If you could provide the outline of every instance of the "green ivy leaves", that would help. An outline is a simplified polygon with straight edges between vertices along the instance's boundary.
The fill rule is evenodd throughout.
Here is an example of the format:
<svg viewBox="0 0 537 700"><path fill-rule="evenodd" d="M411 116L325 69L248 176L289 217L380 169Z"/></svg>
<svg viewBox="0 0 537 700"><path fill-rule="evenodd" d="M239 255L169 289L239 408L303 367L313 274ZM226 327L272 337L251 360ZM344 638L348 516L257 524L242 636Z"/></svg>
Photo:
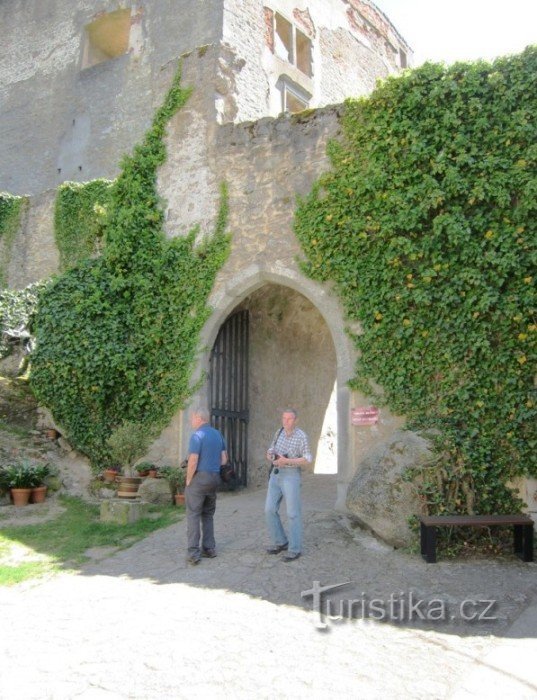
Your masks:
<svg viewBox="0 0 537 700"><path fill-rule="evenodd" d="M343 142L329 146L333 170L323 176L299 206L294 226L306 256L304 270L317 280L333 280L350 319L361 323L362 333L354 339L360 354L354 386L374 396L370 379L383 386L385 400L394 411L408 415L411 424L443 427L444 470L463 469L472 488L463 499L453 499L447 486L439 498L431 499L435 511L472 509L497 513L515 506L505 482L517 474L537 474L534 382L535 366L535 284L536 132L530 116L537 109L534 79L537 69L537 49L529 48L521 55L501 59L492 64L457 64L449 68L430 64L385 82L368 98L346 103Z"/></svg>
<svg viewBox="0 0 537 700"><path fill-rule="evenodd" d="M23 208L28 202L28 198L24 197L14 196L8 193L0 192L0 287L7 287L7 277L9 261L14 240L20 225Z"/></svg>
<svg viewBox="0 0 537 700"><path fill-rule="evenodd" d="M101 223L105 246L100 258L83 260L58 278L41 296L37 319L37 349L33 357L31 383L38 400L51 409L55 418L67 431L70 440L77 449L89 456L94 466L103 467L111 461L108 437L125 423L137 422L153 434L164 427L191 394L190 379L196 357L199 333L209 314L206 302L216 275L229 253L229 238L225 232L227 220L227 192L223 186L219 214L214 234L199 246L195 246L195 233L168 241L162 232L163 210L156 189L156 170L167 158L163 140L166 122L187 100L190 91L181 89L179 73L143 143L135 148L132 156L124 159L122 172L114 184L95 183L95 199L102 205L106 193L106 215ZM83 239L91 239L91 216L85 215Z"/></svg>
<svg viewBox="0 0 537 700"><path fill-rule="evenodd" d="M105 225L105 220L109 194L112 183L103 179L99 179L85 183L67 182L62 184L58 189L55 206L55 214L54 227L56 244L60 253L60 271L66 271L81 261L100 251L104 244L103 238Z"/></svg>

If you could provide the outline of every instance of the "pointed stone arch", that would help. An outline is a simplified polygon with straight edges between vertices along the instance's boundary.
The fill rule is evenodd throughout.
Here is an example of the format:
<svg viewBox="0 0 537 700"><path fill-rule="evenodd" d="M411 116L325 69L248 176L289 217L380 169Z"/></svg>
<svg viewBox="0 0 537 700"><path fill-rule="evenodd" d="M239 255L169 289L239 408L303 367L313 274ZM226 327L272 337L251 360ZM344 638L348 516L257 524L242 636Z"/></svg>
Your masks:
<svg viewBox="0 0 537 700"><path fill-rule="evenodd" d="M338 301L324 286L306 278L295 269L282 266L275 266L270 269L252 265L233 277L216 285L209 302L214 311L202 330L200 342L201 351L194 381L199 380L208 369L210 353L221 326L233 311L238 308L247 297L266 285L276 285L289 288L306 298L318 312L327 326L333 343L336 361L337 409L337 458L338 490L336 508L344 509L344 501L353 458L353 447L351 438L349 417L351 398L351 392L347 385L348 380L354 375L355 353L351 340L345 330L343 314ZM203 384L191 403L207 403L207 386ZM187 436L189 431L187 411L183 416L182 434Z"/></svg>

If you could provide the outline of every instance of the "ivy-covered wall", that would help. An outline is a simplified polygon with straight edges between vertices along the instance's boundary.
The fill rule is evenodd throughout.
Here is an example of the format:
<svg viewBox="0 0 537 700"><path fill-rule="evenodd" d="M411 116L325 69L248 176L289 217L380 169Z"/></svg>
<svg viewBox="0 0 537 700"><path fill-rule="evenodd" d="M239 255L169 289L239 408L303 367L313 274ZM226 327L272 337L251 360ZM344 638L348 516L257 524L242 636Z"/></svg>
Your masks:
<svg viewBox="0 0 537 700"><path fill-rule="evenodd" d="M16 196L6 193L0 192L0 287L7 287L8 268L13 244L21 222L21 217L24 206L27 206L28 198Z"/></svg>
<svg viewBox="0 0 537 700"><path fill-rule="evenodd" d="M209 314L206 300L217 272L229 252L229 238L225 232L227 216L227 196L224 188L214 234L196 247L194 230L187 236L168 241L163 234L163 207L156 190L156 170L167 158L163 141L167 121L187 102L189 91L182 88L178 74L142 144L135 148L133 155L124 159L119 177L111 186L103 222L104 249L101 257L82 261L57 278L41 295L36 321L37 348L32 359L31 384L39 401L50 409L76 449L88 455L94 467L105 467L110 461L109 437L126 423L133 423L154 435L160 431L191 393L190 378L196 354L200 330ZM71 245L68 255L63 256L70 265L78 254Z"/></svg>
<svg viewBox="0 0 537 700"><path fill-rule="evenodd" d="M537 475L537 424L535 406L535 374L536 344L535 293L537 181L536 94L537 48L529 48L521 55L499 59L495 63L457 64L449 68L430 64L382 83L369 98L347 102L343 121L344 139L330 146L332 170L321 177L297 211L295 228L307 259L303 268L314 280L333 281L350 320L359 323L362 331L354 338L359 355L354 386L409 418L409 426L440 428L440 459L420 486L431 512L503 512L518 506L506 483L516 475Z"/></svg>
<svg viewBox="0 0 537 700"><path fill-rule="evenodd" d="M64 183L58 188L55 206L54 219L54 229L55 239L60 255L60 271L64 272L83 260L98 252L103 246L104 223L109 196L112 183L108 180L98 179L86 183L68 182Z"/></svg>

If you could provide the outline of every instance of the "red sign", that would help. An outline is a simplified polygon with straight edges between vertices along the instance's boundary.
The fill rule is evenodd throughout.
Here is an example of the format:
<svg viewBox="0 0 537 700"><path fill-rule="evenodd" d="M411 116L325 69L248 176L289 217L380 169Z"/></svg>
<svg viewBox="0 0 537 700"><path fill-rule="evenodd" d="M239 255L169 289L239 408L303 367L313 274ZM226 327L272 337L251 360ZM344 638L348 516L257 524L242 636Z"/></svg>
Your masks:
<svg viewBox="0 0 537 700"><path fill-rule="evenodd" d="M351 421L352 425L373 425L377 423L379 418L379 409L373 405L368 407L359 407L351 410Z"/></svg>

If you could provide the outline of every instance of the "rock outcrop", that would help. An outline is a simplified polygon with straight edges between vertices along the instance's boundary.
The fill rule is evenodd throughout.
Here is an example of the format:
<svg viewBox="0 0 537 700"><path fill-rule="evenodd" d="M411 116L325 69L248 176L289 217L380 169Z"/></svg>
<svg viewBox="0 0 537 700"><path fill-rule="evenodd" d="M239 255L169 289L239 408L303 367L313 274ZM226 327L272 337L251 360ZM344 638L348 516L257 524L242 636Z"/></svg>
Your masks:
<svg viewBox="0 0 537 700"><path fill-rule="evenodd" d="M408 525L408 518L423 511L415 486L402 478L408 467L426 466L434 457L430 442L418 434L402 430L396 432L387 440L376 445L360 462L348 490L346 504L350 514L384 540L396 547L409 546L416 539Z"/></svg>

